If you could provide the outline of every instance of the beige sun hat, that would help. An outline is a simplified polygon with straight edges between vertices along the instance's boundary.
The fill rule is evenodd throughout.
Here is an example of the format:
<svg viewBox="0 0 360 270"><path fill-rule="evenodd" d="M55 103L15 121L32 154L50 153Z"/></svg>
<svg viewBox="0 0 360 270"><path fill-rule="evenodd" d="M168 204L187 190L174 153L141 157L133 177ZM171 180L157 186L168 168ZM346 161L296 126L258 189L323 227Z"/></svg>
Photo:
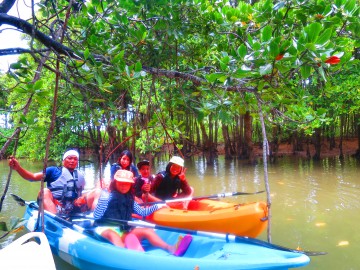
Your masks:
<svg viewBox="0 0 360 270"><path fill-rule="evenodd" d="M127 170L119 170L115 172L114 178L116 181L123 182L134 183L134 177L132 172Z"/></svg>
<svg viewBox="0 0 360 270"><path fill-rule="evenodd" d="M177 156L173 156L170 160L169 162L175 164L180 165L178 166L184 167L184 159L180 158L182 157Z"/></svg>

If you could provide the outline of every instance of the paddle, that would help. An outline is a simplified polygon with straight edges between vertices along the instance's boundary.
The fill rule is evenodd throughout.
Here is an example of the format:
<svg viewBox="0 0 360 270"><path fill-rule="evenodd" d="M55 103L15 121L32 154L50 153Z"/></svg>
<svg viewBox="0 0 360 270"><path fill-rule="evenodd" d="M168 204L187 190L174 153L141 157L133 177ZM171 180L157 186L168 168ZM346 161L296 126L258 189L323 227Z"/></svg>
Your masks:
<svg viewBox="0 0 360 270"><path fill-rule="evenodd" d="M51 217L52 218L58 222L81 233L88 231L80 226L79 226L56 215L46 210L44 210L44 214ZM34 202L30 202L26 201L20 197L14 194L11 194L11 195L14 199L20 206L24 206L27 205L31 207L32 208L39 210L39 206L37 206Z"/></svg>
<svg viewBox="0 0 360 270"><path fill-rule="evenodd" d="M80 226L62 218L46 210L44 210L44 214L50 217L67 227L79 232L80 233L85 233L98 240L112 244L109 240L97 234L92 230L90 229L86 229ZM37 205L33 202L29 202L14 194L10 194L14 199L20 206L24 206L27 205L30 207L34 209L39 210L39 206Z"/></svg>
<svg viewBox="0 0 360 270"><path fill-rule="evenodd" d="M251 193L243 192L236 192L222 193L211 195L205 196L191 197L187 197L176 199L160 201L152 202L147 202L147 205L163 203L169 203L178 202L195 200L208 199L214 199L228 197L242 195L253 195L265 192L264 189L263 191L259 191ZM141 206L145 204L140 204Z"/></svg>
<svg viewBox="0 0 360 270"><path fill-rule="evenodd" d="M158 225L141 220L131 221L115 219L108 218L103 221L113 224L119 224L119 223L128 225L134 227L140 227L156 229L174 232L195 235L203 236L207 236L219 239L223 239L227 241L227 242L231 240L235 242L243 242L252 244L268 248L285 251L304 254L308 256L312 256L325 255L328 253L324 252L306 251L302 250L292 249L275 244L270 243L254 238L239 236L228 234L217 233L202 231L200 231L178 228ZM93 217L75 216L71 217L77 218L94 219Z"/></svg>

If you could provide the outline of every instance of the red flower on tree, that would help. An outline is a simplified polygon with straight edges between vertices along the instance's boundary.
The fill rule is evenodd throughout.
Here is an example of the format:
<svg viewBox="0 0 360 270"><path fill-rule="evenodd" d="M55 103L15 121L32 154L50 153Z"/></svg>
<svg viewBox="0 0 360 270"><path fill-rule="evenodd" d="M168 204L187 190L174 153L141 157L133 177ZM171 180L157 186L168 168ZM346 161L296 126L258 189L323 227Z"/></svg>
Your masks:
<svg viewBox="0 0 360 270"><path fill-rule="evenodd" d="M275 58L275 60L279 61L280 60L284 57L284 54L278 54Z"/></svg>
<svg viewBox="0 0 360 270"><path fill-rule="evenodd" d="M327 63L331 65L334 65L339 63L340 62L340 58L336 56L332 56L328 58L325 60L325 63Z"/></svg>

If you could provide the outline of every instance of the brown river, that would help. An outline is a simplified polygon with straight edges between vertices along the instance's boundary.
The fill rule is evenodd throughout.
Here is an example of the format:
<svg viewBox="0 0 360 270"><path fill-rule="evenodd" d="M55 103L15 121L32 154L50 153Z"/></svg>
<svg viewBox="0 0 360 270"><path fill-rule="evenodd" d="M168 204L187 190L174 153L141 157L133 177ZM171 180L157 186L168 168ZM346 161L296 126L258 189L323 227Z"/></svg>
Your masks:
<svg viewBox="0 0 360 270"><path fill-rule="evenodd" d="M272 205L271 230L272 243L294 249L299 247L305 250L314 251L326 251L328 255L318 256L312 256L310 265L299 269L334 270L351 270L360 269L360 232L358 231L360 222L360 162L348 156L342 163L336 158L328 158L318 162L289 157L285 157L278 160L277 164L268 164L269 181ZM201 157L197 157L184 162L187 169L186 175L195 192L194 196L203 196L226 192L253 192L265 189L263 167L261 162L257 165L248 165L239 160L226 161L221 156L213 166L206 165ZM13 171L8 194L15 193L26 200L34 200L39 190L40 184L25 181ZM16 204L9 194L4 201L3 209L0 215L0 220L7 220L12 216L22 217L24 208ZM99 168L92 163L86 162L80 162L80 168L85 171L87 182L87 188L92 188L99 178ZM241 203L253 201L266 200L266 193L223 198L223 200ZM0 161L0 191L2 195L10 171L6 161ZM33 172L42 171L42 162L35 163L21 160L21 165ZM75 268L55 257L56 265L58 270L69 270ZM156 161L153 172L166 169L167 160ZM109 164L103 170L102 177L109 178ZM267 240L266 230L258 238Z"/></svg>

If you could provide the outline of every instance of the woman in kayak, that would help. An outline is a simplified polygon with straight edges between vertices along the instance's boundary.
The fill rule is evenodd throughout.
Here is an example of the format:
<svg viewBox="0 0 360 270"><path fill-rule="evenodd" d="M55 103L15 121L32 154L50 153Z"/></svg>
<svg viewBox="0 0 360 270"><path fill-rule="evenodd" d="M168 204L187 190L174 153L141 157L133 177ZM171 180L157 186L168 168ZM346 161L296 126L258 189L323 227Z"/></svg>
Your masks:
<svg viewBox="0 0 360 270"><path fill-rule="evenodd" d="M123 150L125 151L122 151L116 163L112 164L110 168L110 178L112 182L114 180L114 176L117 170L128 170L132 172L135 177L136 177L139 175L138 171L136 167L133 163L133 157L132 153L128 150Z"/></svg>
<svg viewBox="0 0 360 270"><path fill-rule="evenodd" d="M140 207L134 200L134 196L131 191L132 184L134 183L132 172L125 170L118 170L114 176L114 180L110 185L110 192L103 190L94 212L94 218L99 226L95 230L96 233L107 239L116 246L124 247L128 247L127 240L129 235L131 236L135 235L139 241L147 239L151 245L167 250L168 252L177 256L182 256L185 252L191 241L191 236L189 235L180 239L178 243L174 245L170 245L162 240L155 232L153 229L147 228L133 228L126 224L122 224L116 227L104 226L107 223L109 223L109 219L125 220L127 221L132 219L132 214L134 213L143 217L149 215L160 208L165 206L165 204L159 204L144 208Z"/></svg>
<svg viewBox="0 0 360 270"><path fill-rule="evenodd" d="M184 161L181 157L173 156L170 160L167 166L165 171L158 173L155 178L151 185L150 193L154 195L159 201L162 200L175 199L189 197L192 195L193 191L189 184L185 176L186 168L184 168Z"/></svg>

